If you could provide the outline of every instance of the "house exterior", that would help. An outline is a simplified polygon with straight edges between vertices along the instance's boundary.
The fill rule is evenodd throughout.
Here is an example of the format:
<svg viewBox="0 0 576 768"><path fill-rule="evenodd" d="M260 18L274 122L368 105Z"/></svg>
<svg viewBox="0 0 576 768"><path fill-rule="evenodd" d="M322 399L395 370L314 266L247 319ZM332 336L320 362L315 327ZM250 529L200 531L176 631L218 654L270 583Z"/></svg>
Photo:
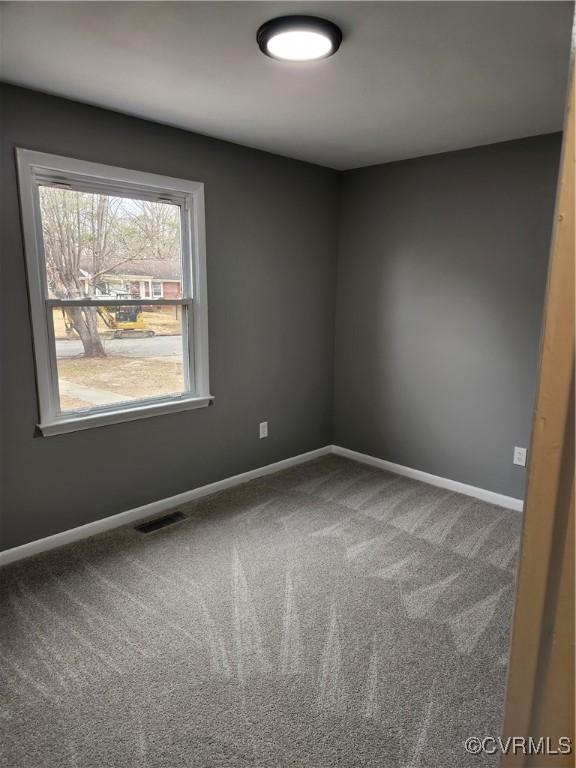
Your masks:
<svg viewBox="0 0 576 768"><path fill-rule="evenodd" d="M129 264L99 275L95 285L91 273L84 269L81 270L81 281L86 294L108 296L125 296L129 294L132 298L179 299L182 295L182 286L180 265L167 260L144 260L140 263L133 261Z"/></svg>

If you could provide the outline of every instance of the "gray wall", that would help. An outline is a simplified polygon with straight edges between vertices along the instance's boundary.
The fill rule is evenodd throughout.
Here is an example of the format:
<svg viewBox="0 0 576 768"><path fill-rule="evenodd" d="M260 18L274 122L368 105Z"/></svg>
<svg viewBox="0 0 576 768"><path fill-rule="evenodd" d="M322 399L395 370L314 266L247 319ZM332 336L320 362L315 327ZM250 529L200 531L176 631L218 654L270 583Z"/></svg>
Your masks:
<svg viewBox="0 0 576 768"><path fill-rule="evenodd" d="M560 146L560 135L552 135L347 172L342 177L339 256L337 288L334 443L424 471L516 497L524 496L525 470L512 464L513 446L529 446L540 329Z"/></svg>
<svg viewBox="0 0 576 768"><path fill-rule="evenodd" d="M1 548L11 547L324 445L331 441L337 192L336 172L84 105L9 86L2 86L2 271L1 290L3 503ZM38 415L14 157L15 145L129 168L204 181L206 196L211 390L216 399L213 407L48 438L34 436ZM269 420L270 438L258 440L258 421Z"/></svg>
<svg viewBox="0 0 576 768"><path fill-rule="evenodd" d="M523 496L524 470L511 466L512 446L528 444L541 314L560 142L556 135L337 174L333 171L23 89L0 85L2 230L0 355L2 483L0 549L8 548L333 442L399 463L518 497ZM13 147L18 146L206 182L211 389L216 398L214 407L49 438L35 434L38 412ZM258 440L258 421L270 422L270 438ZM336 360L334 353L336 297Z"/></svg>

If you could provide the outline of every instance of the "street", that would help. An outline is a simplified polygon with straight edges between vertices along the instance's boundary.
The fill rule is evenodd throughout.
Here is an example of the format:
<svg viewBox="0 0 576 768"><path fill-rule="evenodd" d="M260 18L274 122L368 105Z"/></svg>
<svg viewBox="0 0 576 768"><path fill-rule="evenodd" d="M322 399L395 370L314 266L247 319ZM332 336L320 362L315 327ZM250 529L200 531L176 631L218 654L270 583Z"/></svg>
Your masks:
<svg viewBox="0 0 576 768"><path fill-rule="evenodd" d="M119 355L138 358L152 357L156 358L169 357L182 357L182 336L153 336L155 337L112 339L103 339L104 349L111 355ZM61 359L77 356L83 354L83 347L80 339L72 339L68 340L56 340L57 357Z"/></svg>

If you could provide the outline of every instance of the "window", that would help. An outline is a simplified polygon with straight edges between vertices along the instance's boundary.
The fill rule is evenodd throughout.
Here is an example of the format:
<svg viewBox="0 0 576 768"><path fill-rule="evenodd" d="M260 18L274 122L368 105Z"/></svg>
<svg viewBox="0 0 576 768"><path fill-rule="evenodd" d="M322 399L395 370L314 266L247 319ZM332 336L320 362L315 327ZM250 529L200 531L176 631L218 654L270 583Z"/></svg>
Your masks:
<svg viewBox="0 0 576 768"><path fill-rule="evenodd" d="M19 149L17 153L31 312L34 337L41 431L48 435L209 405L208 350L203 184ZM163 293L164 280L181 285L175 297Z"/></svg>

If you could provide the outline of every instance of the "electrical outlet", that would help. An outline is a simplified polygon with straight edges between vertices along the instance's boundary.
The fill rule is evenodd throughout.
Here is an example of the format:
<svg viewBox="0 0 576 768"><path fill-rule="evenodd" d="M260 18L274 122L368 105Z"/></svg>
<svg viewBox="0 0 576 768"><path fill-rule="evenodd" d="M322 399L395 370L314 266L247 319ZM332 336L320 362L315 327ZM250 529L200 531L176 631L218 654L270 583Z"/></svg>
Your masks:
<svg viewBox="0 0 576 768"><path fill-rule="evenodd" d="M265 422L261 422L259 425L259 437L260 439L267 438L268 436L268 423L266 420Z"/></svg>
<svg viewBox="0 0 576 768"><path fill-rule="evenodd" d="M513 464L524 467L526 466L527 452L527 448L518 447L514 447Z"/></svg>

